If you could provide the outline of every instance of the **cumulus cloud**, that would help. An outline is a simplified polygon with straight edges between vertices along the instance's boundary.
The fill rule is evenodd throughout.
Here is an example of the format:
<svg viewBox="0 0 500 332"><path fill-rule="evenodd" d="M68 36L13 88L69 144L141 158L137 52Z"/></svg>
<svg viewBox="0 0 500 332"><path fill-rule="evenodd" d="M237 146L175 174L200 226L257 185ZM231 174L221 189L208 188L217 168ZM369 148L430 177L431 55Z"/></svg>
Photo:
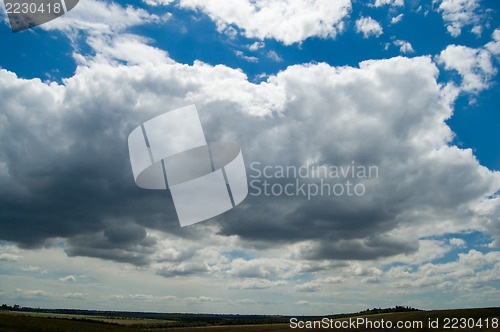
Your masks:
<svg viewBox="0 0 500 332"><path fill-rule="evenodd" d="M449 45L446 49L441 52L437 59L439 63L444 64L446 70L456 70L462 78L461 88L465 91L468 92L476 93L489 87L491 78L497 72L496 68L492 64L490 52L484 48L476 49L465 46L455 45Z"/></svg>
<svg viewBox="0 0 500 332"><path fill-rule="evenodd" d="M238 71L199 64L191 66L167 64L159 67L138 66L128 67L99 64L80 69L78 75L67 81L65 86L47 85L36 80L24 81L4 71L2 77L9 87L17 81L19 92L10 94L9 102L17 112L5 112L10 119L9 126L4 125L5 143L10 136L8 130L30 133L24 140L40 136L36 144L25 145L31 153L21 158L34 158L56 137L66 137L58 147L50 143L52 153L45 152L46 165L38 163L37 167L48 172L56 165L79 165L80 174L92 178L92 182L73 183L75 199L93 215L79 214L80 223L68 223L63 210L54 208L54 213L39 233L26 234L12 224L9 232L12 239L31 246L48 237L69 235L71 246L67 249L70 255L85 255L144 264L157 246L155 238L147 235L144 226L166 230L175 225L175 214L171 207L161 213L154 205L165 206L168 196L160 199L151 193L137 190L130 179L125 146L121 143L132 126L156 111L151 97L159 87L172 86L180 98L189 90L191 100L198 101L207 126L207 133L216 139L227 137L241 143L250 159L264 162L292 164L313 158L322 163L346 162L361 160L378 165L383 173L370 184L372 195L354 201L351 209L343 203L348 198L319 198L311 202L290 198L287 213L283 215L273 199L249 198L247 204L254 211L251 215L230 213L220 218L224 235L234 234L251 241L264 241L268 245L276 240L289 242L313 239L319 242L302 248L301 255L306 258L368 259L417 250L418 245L405 239L399 240L383 233L405 224L409 210L425 206L438 218L443 213L451 213L452 218L463 219L442 207L466 204L493 190L494 176L480 167L469 151L446 146L452 134L443 121L451 112L435 82L436 69L427 58L406 59L396 58L391 60L365 62L358 68L336 69L324 64L292 67L258 86L249 83ZM67 181L60 181L76 170L63 169L48 182L39 183L29 175L31 170L13 167L19 151L5 148L11 177L5 179L4 193L28 195L22 188L38 185L47 193L62 191ZM255 89L282 91L286 85L287 106L277 100L272 108L262 107L262 112L254 112L251 104L246 104L245 92L252 96ZM31 123L23 123L19 109L29 112L30 108L27 98L18 98L21 91L38 91L32 98L39 98L36 105L46 105L45 117ZM373 195L376 191L389 204L407 194L408 199L399 204L401 210L381 211ZM423 183L418 177L403 185L399 179L403 174L415 172L416 167L427 169L431 178ZM319 76L323 85L317 91L325 91L313 104L302 90L303 86L313 87ZM96 98L105 100L109 110L117 110L114 118L95 108ZM188 273L193 270L189 265L175 269L167 267L161 270L164 275ZM455 185L468 189L453 199L447 195L433 196L428 193L456 191ZM301 133L291 127L290 119L300 119L305 137L301 140L291 139ZM40 202L32 190L30 212L35 208L45 211L48 202ZM456 170L457 176L440 187L429 189L444 176L449 177L449 168ZM374 97L369 106L351 94L361 90ZM226 95L238 111L229 122L216 114L230 114ZM133 214L134 221L126 221L116 214L125 203L127 216ZM219 90L203 82L204 71L209 83L217 73ZM239 119L256 125L235 130L234 125ZM81 119L75 123L58 108L74 110L73 116ZM364 121L353 122L342 109L348 109ZM364 131L370 138L358 137L357 125L368 126ZM187 81L182 84L170 80L174 72ZM402 163L397 151L414 160L410 164ZM243 263L231 272L244 276ZM287 116L269 118L272 109ZM175 101L174 96L156 96L161 105L165 98ZM331 140L325 142L321 133L327 129ZM84 195L90 189L98 193L97 198ZM392 192L397 182L402 191L397 195ZM263 213L275 221L271 224L264 222ZM164 75L146 75L153 68ZM118 198L110 193L119 191L126 195ZM5 204L7 212L13 211L15 205ZM332 110L336 110L335 121L329 120ZM93 175L92 169L100 169L100 176ZM270 271L264 270L259 276L272 275ZM260 96L274 98L275 94L265 93ZM106 140L110 149L97 143ZM80 160L89 154L100 157ZM384 86L384 90L374 94L378 86ZM247 128L260 128L258 134ZM215 118L222 125L214 128ZM275 141L275 146L268 146L267 141ZM332 239L343 240L334 246ZM120 91L113 88L114 84L120 84ZM116 219L102 218L110 214ZM258 146L267 146L265 153ZM92 96L94 103L86 102ZM196 271L206 270L197 266Z"/></svg>
<svg viewBox="0 0 500 332"><path fill-rule="evenodd" d="M497 56L500 56L500 29L496 29L493 33L492 35L493 41L487 43L485 47L493 54Z"/></svg>
<svg viewBox="0 0 500 332"><path fill-rule="evenodd" d="M480 4L480 0L438 0L439 6L437 10L441 13L447 28L447 30L453 37L457 37L461 34L463 26L475 25L476 33L480 26L483 16Z"/></svg>
<svg viewBox="0 0 500 332"><path fill-rule="evenodd" d="M383 32L383 30L379 23L375 20L370 17L360 17L356 22L356 31L363 34L364 38L369 38L367 37L374 36L379 37Z"/></svg>
<svg viewBox="0 0 500 332"><path fill-rule="evenodd" d="M412 46L409 42L401 40L396 40L392 43L397 46L400 47L400 53L405 54L410 54L415 52Z"/></svg>
<svg viewBox="0 0 500 332"><path fill-rule="evenodd" d="M359 68L334 69L324 64L292 67L277 76L277 81L286 82L287 87L297 87L287 91L296 97L286 105L284 119L275 119L274 130L252 140L257 147L269 141L275 142L274 146L268 146L269 154L260 160L267 165L277 164L277 155L282 165L305 164L304 160L313 160L320 164L340 164L362 159L367 164L377 164L382 173L379 179L369 181L377 197L384 197L384 203L374 203L378 200L373 196L354 199L325 197L309 201L287 198L287 209L280 209L276 199L268 198L269 203L263 206L259 200L249 198L246 204L252 204L252 215L231 215L223 225L223 234L237 234L249 240L272 242L278 241L289 242L305 241L299 249L298 257L310 259L369 259L417 251L419 245L415 238L409 238L404 233L392 234L395 229L408 227L420 234L448 231L439 227L428 230L418 211L431 209L432 220L440 220L439 215L444 212L457 222L453 228L468 222L453 211L456 206L474 204L485 197L483 193L494 192L496 184L485 182L486 177L498 184L498 176L481 167L470 151L447 146L452 134L444 122L451 112L440 86L434 81L437 70L427 57L411 59L397 58L386 61L369 61L361 64ZM446 192L454 189L444 188L464 181L471 174L475 174L471 180L469 193L451 198ZM403 174L421 173L425 168L430 174L426 181L417 183L415 178L402 186L401 180ZM307 85L311 89L319 80L322 87L316 85L314 102L300 92ZM445 187L428 188L442 182L450 173L440 169L445 164L454 169L452 178L445 181ZM415 159L412 168L407 162L401 163L401 154L390 154L390 150L404 152L405 158ZM358 94L374 96L369 106L354 96ZM289 118L300 119L300 127L306 135L300 137L298 128L289 122ZM384 91L374 95L367 91L377 90L376 86L384 86ZM357 140L359 130L353 129L363 123L363 135ZM339 109L348 109L357 120L345 115ZM380 204L392 206L391 211L380 211ZM444 191L440 196L428 195L435 190ZM413 189L395 193L394 189L407 187ZM404 121L409 114L414 114L411 121ZM260 122L256 127L264 128L264 122ZM373 116L384 121L373 121ZM430 125L434 128L432 133L428 131ZM289 147L289 142L294 142L293 147ZM377 110L384 111L377 116ZM396 205L394 199L402 202ZM303 155L301 162L296 159Z"/></svg>
<svg viewBox="0 0 500 332"><path fill-rule="evenodd" d="M310 37L334 38L337 34L343 30L343 19L349 14L351 7L350 0L331 1L327 0L318 0L296 1L284 0L274 1L266 0L258 1L204 0L181 0L178 5L183 8L199 10L205 13L217 23L219 31L223 31L233 25L239 28L246 37L262 39L271 38L282 42L287 45L300 42Z"/></svg>
<svg viewBox="0 0 500 332"><path fill-rule="evenodd" d="M427 289L443 289L449 291L454 291L460 289L470 291L477 287L486 283L498 281L498 275L496 273L500 267L499 260L500 256L500 252L492 252L484 254L476 250L471 250L467 253L461 253L457 261L441 264L434 264L430 263L420 266L416 271L409 273L398 273L399 281L394 285L399 288L408 287L417 287ZM391 274L397 273L398 268L395 268L388 272ZM483 269L488 265L493 265L492 269Z"/></svg>

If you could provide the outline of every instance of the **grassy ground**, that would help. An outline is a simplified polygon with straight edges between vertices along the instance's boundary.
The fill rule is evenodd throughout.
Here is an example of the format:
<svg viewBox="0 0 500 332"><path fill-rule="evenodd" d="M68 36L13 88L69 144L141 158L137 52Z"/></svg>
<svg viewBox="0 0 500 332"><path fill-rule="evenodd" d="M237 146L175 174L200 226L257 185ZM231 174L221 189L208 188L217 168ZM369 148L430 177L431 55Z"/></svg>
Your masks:
<svg viewBox="0 0 500 332"><path fill-rule="evenodd" d="M81 331L83 332L120 331L126 332L131 331L136 332L139 330L121 325L117 325L78 318L60 317L62 318L46 317L38 315L26 315L15 313L15 314L8 312L0 312L0 331L11 332L17 331L36 332L60 332Z"/></svg>
<svg viewBox="0 0 500 332"><path fill-rule="evenodd" d="M0 312L0 331L50 332L66 331L64 332L79 331L91 332L98 331L147 331L194 332L228 332L232 331L255 332L301 330L298 328L292 329L289 324L266 324L201 327L165 328L169 323L176 323L162 320L160 329L157 321L146 319L115 318L109 319L98 317L75 315L67 315L8 312ZM351 317L351 321L356 321L361 318L371 321L372 329L366 321L357 328L341 329L347 331L396 331L400 330L407 331L493 331L500 332L500 308L486 308L482 309L472 309L408 312L380 314L367 316ZM405 322L409 324L415 324L415 328L401 329L396 328L398 322ZM316 328L305 330L309 331L339 330L336 328ZM349 318L337 320L343 322L349 323ZM437 328L428 325L437 323ZM388 323L394 327L387 329ZM460 328L464 323L467 328ZM497 319L497 326L493 318ZM444 323L448 322L447 329Z"/></svg>
<svg viewBox="0 0 500 332"><path fill-rule="evenodd" d="M176 323L171 320L149 319L138 318L120 317L106 317L95 315L87 315L67 314L51 313L29 312L12 311L7 314L13 315L33 317L48 318L55 318L76 320L107 323L118 325L124 325L126 326L143 324L146 325L152 325L163 324ZM0 310L0 321L2 318L2 313Z"/></svg>

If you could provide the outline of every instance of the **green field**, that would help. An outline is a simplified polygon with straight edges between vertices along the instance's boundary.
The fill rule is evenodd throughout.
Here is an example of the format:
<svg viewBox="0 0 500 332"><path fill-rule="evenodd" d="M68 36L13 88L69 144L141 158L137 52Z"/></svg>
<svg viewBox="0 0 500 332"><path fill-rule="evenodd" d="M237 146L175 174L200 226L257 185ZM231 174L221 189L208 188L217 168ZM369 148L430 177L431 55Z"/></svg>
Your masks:
<svg viewBox="0 0 500 332"><path fill-rule="evenodd" d="M42 332L47 331L136 331L182 331L187 332L196 331L200 332L237 331L254 332L300 330L299 325L307 327L308 322L321 321L322 317L299 318L305 320L301 323L296 322L297 328L293 329L289 323L266 324L260 319L253 324L239 324L243 321L234 321L229 325L220 325L227 321L226 316L212 320L210 324L201 322L184 322L162 319L140 318L134 318L127 315L108 317L96 315L45 313L10 311L0 311L0 331L37 331ZM328 326L304 329L310 331L339 330L339 326L347 327L350 322L358 322L363 324L357 328L340 328L340 330L353 331L500 331L500 308L483 308L476 309L417 311L375 314L366 316L355 315L351 317L339 318L330 321L330 318L325 318L325 323L332 324ZM411 328L397 329L398 322L414 326ZM431 322L439 327L430 326ZM175 327L175 326L183 325L187 327Z"/></svg>

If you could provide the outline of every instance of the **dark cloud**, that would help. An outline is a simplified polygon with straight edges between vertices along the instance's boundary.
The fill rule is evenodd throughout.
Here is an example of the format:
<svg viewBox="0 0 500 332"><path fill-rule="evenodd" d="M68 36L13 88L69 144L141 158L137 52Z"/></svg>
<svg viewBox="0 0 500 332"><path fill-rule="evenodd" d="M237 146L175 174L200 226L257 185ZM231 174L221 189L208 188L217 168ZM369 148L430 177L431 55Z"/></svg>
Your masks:
<svg viewBox="0 0 500 332"><path fill-rule="evenodd" d="M235 236L243 246L259 249L311 241L315 244L301 251L297 257L313 260L365 260L413 252L418 249L416 240L430 229L439 233L454 231L440 224L431 227L436 220L451 220L454 230L464 229L473 214L474 203L498 190L497 176L479 166L471 152L447 145L453 135L444 121L452 113L435 78L437 70L428 57L411 59L399 58L363 63L360 68L333 68L325 64L293 66L260 85L250 84L240 72L202 64L115 66L99 63L82 68L62 86L47 85L39 81L24 81L3 70L0 77L0 94L3 105L0 121L0 200L1 238L31 248L42 246L54 238L66 238L68 255L92 256L140 265L148 264L156 247L156 241L147 235L146 228L160 230L178 238L197 242L202 248L215 228L223 236ZM257 161L264 165L300 166L310 162L322 165L376 165L380 171L377 178L359 180L366 188L366 194L359 197L340 196L294 197L250 196L237 208L203 223L213 228L196 225L180 229L169 191L144 190L135 185L129 163L126 137L136 127L153 116L196 102L208 141L231 141L241 146L249 175L251 163ZM165 276L184 275L206 271L202 263L195 266L167 267L157 272ZM181 247L178 254L158 259L164 262L175 262L192 256L193 250ZM404 227L424 230L404 237L393 233ZM296 179L269 179L271 183L285 184ZM304 179L304 183L317 183L318 179Z"/></svg>
<svg viewBox="0 0 500 332"><path fill-rule="evenodd" d="M130 222L126 222L115 221L108 227L104 231L104 237L108 239L112 243L120 244L124 243L137 242L142 240L146 237L147 233L145 228Z"/></svg>
<svg viewBox="0 0 500 332"><path fill-rule="evenodd" d="M356 240L344 240L340 239L334 242L329 243L325 241L316 244L300 253L300 257L304 259L327 259L350 260L371 260L383 257L393 256L399 254L410 254L418 251L418 242L416 238L411 242L405 242L396 238L390 239L377 235L366 239Z"/></svg>
<svg viewBox="0 0 500 332"><path fill-rule="evenodd" d="M112 256L121 261L127 259L120 245L127 243L133 246L137 239L144 236L144 227L167 230L178 225L176 214L168 191L157 192L140 189L135 185L129 163L126 138L133 125L129 119L140 116L127 104L133 98L121 93L110 93L109 89L97 91L92 84L86 85L90 95L80 95L67 86L61 94L38 81L22 81L23 85L9 93L4 90L2 98L4 102L0 149L0 157L9 173L1 178L0 201L0 219L2 223L1 239L17 242L21 247L32 248L43 246L49 239L60 237L69 239L71 255ZM16 80L4 71L2 79L7 87ZM99 246L93 238L95 233L104 234L98 241L110 243L108 247ZM124 225L119 221L125 218L143 226ZM116 253L106 254L108 250L117 249Z"/></svg>
<svg viewBox="0 0 500 332"><path fill-rule="evenodd" d="M70 256L84 256L95 257L134 264L135 265L146 265L151 262L151 254L155 253L157 241L156 239L147 235L146 229L125 219L126 220L114 220L101 232L90 234L77 235L69 238L66 253Z"/></svg>
<svg viewBox="0 0 500 332"><path fill-rule="evenodd" d="M203 273L208 271L206 265L202 264L179 264L174 266L174 265L166 267L161 268L157 270L157 274L167 278L179 276L185 276L197 274L199 273Z"/></svg>

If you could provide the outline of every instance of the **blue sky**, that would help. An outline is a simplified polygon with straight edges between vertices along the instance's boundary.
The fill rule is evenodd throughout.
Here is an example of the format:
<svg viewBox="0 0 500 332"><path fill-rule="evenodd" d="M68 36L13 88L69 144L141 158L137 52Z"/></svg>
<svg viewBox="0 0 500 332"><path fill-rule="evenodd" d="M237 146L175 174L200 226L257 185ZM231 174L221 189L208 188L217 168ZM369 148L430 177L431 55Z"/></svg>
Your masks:
<svg viewBox="0 0 500 332"><path fill-rule="evenodd" d="M34 306L156 311L309 314L355 311L377 306L409 305L425 309L498 305L500 260L500 202L496 194L500 186L498 66L500 62L500 5L494 0L455 0L291 1L248 1L156 0L125 2L83 0L69 13L40 27L13 34L3 10L0 38L5 46L0 54L0 207L0 301ZM263 165L341 165L353 162L380 167L378 179L358 179L367 189L364 197L248 197L240 207L198 225L180 229L170 195L135 188L128 163L126 137L135 126L151 117L192 103L196 104L209 140L230 140L240 144L247 166L256 160ZM295 179L274 179L276 184Z"/></svg>

